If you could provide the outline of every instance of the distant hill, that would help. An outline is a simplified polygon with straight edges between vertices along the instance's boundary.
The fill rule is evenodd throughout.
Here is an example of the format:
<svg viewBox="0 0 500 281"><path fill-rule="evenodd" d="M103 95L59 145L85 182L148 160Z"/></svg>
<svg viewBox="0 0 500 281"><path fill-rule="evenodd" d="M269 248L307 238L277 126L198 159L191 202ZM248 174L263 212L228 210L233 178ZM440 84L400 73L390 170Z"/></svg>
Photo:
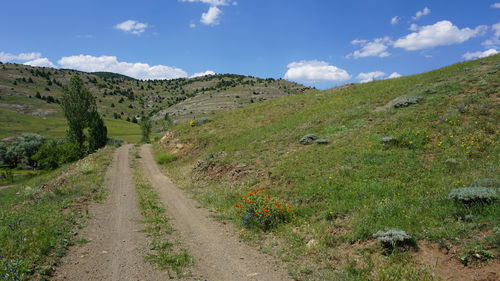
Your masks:
<svg viewBox="0 0 500 281"><path fill-rule="evenodd" d="M109 72L91 72L90 74L96 75L102 78L112 78L128 80L138 80L136 79L125 75Z"/></svg>
<svg viewBox="0 0 500 281"><path fill-rule="evenodd" d="M104 117L114 119L132 122L134 117L151 116L156 120L153 131L158 131L162 128L159 120L164 118L166 112L170 113L173 119L182 121L202 115L208 115L214 112L232 109L243 105L275 98L304 92L311 89L302 85L288 81L271 79L263 79L247 76L224 74L199 77L168 80L137 80L124 75L106 72L100 72L88 73L74 70L39 67L8 63L0 64L0 110L0 116L13 112L36 118L62 118L62 113L58 104L63 85L67 83L72 75L78 74L82 79L87 87L96 97L99 110ZM0 137L8 136L9 132L3 131ZM193 101L198 103L193 107Z"/></svg>

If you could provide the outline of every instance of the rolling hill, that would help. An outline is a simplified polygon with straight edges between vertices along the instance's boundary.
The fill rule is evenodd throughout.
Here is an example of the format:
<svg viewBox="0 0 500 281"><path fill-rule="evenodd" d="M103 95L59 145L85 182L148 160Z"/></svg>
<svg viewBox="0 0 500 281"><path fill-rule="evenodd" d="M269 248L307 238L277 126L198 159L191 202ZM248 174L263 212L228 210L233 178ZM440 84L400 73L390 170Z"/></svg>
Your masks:
<svg viewBox="0 0 500 281"><path fill-rule="evenodd" d="M218 111L231 109L251 103L304 92L310 88L289 81L270 79L263 79L247 76L223 74L193 78L166 80L150 80L142 81L123 75L106 72L87 73L73 70L36 67L8 63L0 65L0 120L9 120L11 112L18 114L16 119L24 122L18 122L15 129L16 133L29 130L43 133L47 128L49 132L56 131L65 131L60 108L57 104L64 84L68 82L71 76L77 74L81 77L90 91L95 94L100 112L107 120L108 126L112 127L116 124L123 128L128 126L118 121L128 121L130 130L135 130L135 134L139 134L136 124L131 123L134 117L151 116L156 120L154 130L157 132L161 130L161 121L167 111L173 120L184 121L192 118L210 115ZM11 136L14 132L4 128L1 132L0 137ZM42 123L46 124L37 129L37 125ZM191 105L196 102L196 109ZM172 109L168 108L177 105Z"/></svg>

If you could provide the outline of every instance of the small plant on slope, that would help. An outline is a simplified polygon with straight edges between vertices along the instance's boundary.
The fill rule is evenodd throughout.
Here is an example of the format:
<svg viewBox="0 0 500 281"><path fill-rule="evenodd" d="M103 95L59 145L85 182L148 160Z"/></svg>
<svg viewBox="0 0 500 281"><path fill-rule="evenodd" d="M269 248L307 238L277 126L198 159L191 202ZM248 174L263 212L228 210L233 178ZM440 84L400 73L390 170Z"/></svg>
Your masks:
<svg viewBox="0 0 500 281"><path fill-rule="evenodd" d="M487 187L467 187L465 188L458 188L454 189L450 192L448 196L449 198L464 204L483 203L490 203L498 199L498 197L496 189Z"/></svg>
<svg viewBox="0 0 500 281"><path fill-rule="evenodd" d="M243 202L234 206L238 209L237 213L241 216L243 224L248 227L256 227L266 231L279 224L288 220L293 210L292 205L282 202L282 201L267 194L265 188L255 189L240 199Z"/></svg>

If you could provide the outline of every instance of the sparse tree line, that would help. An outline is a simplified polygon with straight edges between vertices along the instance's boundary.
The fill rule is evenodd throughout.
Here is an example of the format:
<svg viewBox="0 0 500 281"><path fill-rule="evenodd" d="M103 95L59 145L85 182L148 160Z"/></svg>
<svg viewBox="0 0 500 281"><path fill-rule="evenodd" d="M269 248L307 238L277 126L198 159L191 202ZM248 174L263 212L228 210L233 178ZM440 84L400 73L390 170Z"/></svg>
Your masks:
<svg viewBox="0 0 500 281"><path fill-rule="evenodd" d="M102 118L98 112L95 98L84 86L82 80L76 75L71 78L69 83L63 87L63 93L59 103L68 122L68 134L66 139L48 139L37 134L28 133L16 138L9 142L0 142L0 164L9 168L33 168L54 169L63 164L77 160L105 146L108 140L107 135L107 129Z"/></svg>

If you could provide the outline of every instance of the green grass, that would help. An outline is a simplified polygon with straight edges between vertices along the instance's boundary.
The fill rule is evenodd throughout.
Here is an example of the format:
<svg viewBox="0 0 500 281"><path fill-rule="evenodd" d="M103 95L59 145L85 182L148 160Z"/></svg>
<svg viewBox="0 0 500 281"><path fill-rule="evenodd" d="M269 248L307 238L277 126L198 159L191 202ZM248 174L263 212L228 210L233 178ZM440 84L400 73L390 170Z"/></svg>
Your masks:
<svg viewBox="0 0 500 281"><path fill-rule="evenodd" d="M197 127L180 124L173 128L180 142L187 143L196 148L166 166L167 171L179 183L196 193L200 201L219 210L222 217L236 221L235 206L238 195L255 187L267 186L270 193L296 205L295 221L266 235L256 233L249 235L269 242L275 236L286 242L265 246L270 252L293 264L315 263L318 267L311 273L294 273L297 278L312 280L330 270L322 260L315 260L315 256L332 257L327 254L339 244L370 240L373 233L391 228L402 229L418 240L462 245L466 239L474 239L479 233L499 226L500 208L498 203L482 205L469 208L456 204L447 197L451 189L470 185L473 180L484 178L499 178L500 156L497 101L500 85L500 55L458 64L424 74L357 85L339 90L315 91L250 106L214 116L213 122ZM377 108L403 95L418 95L425 99L419 104L404 108L375 112ZM220 151L226 152L226 156L216 160L208 173L204 174L193 169L198 160ZM329 145L299 145L298 140L308 132L332 141ZM385 146L379 141L385 136L392 136L399 140L399 145ZM235 178L231 171L244 164L249 174ZM311 250L305 246L310 239L316 239L321 247ZM474 216L473 221L466 223L463 219L468 213Z"/></svg>
<svg viewBox="0 0 500 281"><path fill-rule="evenodd" d="M176 160L176 156L172 154L159 151L160 152L156 152L155 150L155 160L158 164L163 165L171 162Z"/></svg>
<svg viewBox="0 0 500 281"><path fill-rule="evenodd" d="M13 112L2 108L0 108L0 122L2 125L0 128L0 138L3 138L13 136L18 136L24 133L37 133L50 138L62 138L66 137L67 127L66 119L59 117L35 117ZM108 130L108 137L116 139L121 139L131 143L136 143L140 142L141 136L140 127L136 124L120 120L105 118L104 120Z"/></svg>
<svg viewBox="0 0 500 281"><path fill-rule="evenodd" d="M75 229L85 221L85 216L82 211L89 200L102 198L105 191L102 186L105 171L111 160L112 148L106 148L80 161L51 172L38 176L15 186L0 191L0 274L2 280L28 280L34 276L43 280L51 273L53 267L64 254L67 246L71 245ZM55 184L60 174L66 174L64 184ZM80 168L85 166L85 170Z"/></svg>
<svg viewBox="0 0 500 281"><path fill-rule="evenodd" d="M145 228L143 231L151 238L150 243L150 248L152 252L145 257L145 259L162 270L167 270L171 278L175 278L190 275L188 269L193 263L192 257L188 254L186 249L180 247L176 242L173 233L173 229L169 223L169 218L166 216L164 207L160 201L158 195L154 189L143 175L143 171L138 162L137 152L135 148L130 153L137 156L133 158L134 178L139 204L140 211L144 218Z"/></svg>
<svg viewBox="0 0 500 281"><path fill-rule="evenodd" d="M43 171L26 170L12 169L0 169L0 188L3 186L17 184L21 183L25 181L43 173Z"/></svg>

